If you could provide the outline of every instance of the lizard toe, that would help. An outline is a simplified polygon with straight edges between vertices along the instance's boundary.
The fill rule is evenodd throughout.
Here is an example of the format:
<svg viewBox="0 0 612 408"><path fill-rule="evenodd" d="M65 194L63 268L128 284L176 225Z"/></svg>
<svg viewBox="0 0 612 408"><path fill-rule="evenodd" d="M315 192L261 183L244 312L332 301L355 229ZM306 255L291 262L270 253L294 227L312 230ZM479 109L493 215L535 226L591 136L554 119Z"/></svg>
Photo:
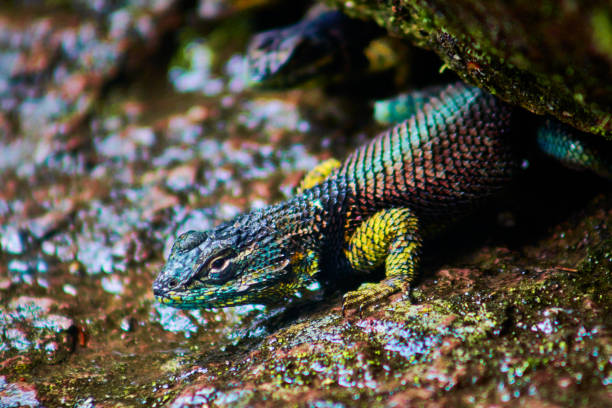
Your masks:
<svg viewBox="0 0 612 408"><path fill-rule="evenodd" d="M375 304L392 294L401 290L400 286L392 280L385 280L379 283L363 283L357 290L348 292L343 297L343 313L348 310L357 310L361 314L362 311Z"/></svg>

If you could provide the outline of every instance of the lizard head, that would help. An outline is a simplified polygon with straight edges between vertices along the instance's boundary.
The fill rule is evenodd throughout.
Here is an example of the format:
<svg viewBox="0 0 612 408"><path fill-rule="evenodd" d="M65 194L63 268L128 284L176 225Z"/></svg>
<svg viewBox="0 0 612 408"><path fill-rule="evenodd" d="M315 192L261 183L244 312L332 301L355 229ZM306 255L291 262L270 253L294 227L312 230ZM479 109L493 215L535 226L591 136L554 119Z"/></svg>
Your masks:
<svg viewBox="0 0 612 408"><path fill-rule="evenodd" d="M291 29L284 29L280 35L278 30L267 31L254 36L249 46L248 71L249 77L253 84L270 89L283 89L287 87L303 84L317 77L336 62L325 43L318 41L316 36L310 36L300 31Z"/></svg>
<svg viewBox="0 0 612 408"><path fill-rule="evenodd" d="M188 231L179 236L176 240L166 263L153 284L153 290L156 297L160 302L179 308L188 309L233 306L242 304L261 303L269 304L282 301L283 295L288 292L289 288L283 292L283 286L295 281L292 273L291 258L274 238L279 234L263 233L270 228L262 223L253 222L241 223L239 218L205 232Z"/></svg>

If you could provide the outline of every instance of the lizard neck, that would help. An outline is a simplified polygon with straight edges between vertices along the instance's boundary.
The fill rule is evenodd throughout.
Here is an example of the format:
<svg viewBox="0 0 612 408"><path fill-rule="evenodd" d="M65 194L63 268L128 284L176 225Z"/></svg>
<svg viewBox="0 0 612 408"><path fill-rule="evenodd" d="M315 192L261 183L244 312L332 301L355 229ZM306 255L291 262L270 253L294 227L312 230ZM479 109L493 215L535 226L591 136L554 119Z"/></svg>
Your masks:
<svg viewBox="0 0 612 408"><path fill-rule="evenodd" d="M267 208L261 212L269 226L273 228L275 232L287 238L300 243L300 249L317 249L323 243L327 241L330 226L334 223L343 212L344 206L344 195L337 180L331 178L285 201Z"/></svg>

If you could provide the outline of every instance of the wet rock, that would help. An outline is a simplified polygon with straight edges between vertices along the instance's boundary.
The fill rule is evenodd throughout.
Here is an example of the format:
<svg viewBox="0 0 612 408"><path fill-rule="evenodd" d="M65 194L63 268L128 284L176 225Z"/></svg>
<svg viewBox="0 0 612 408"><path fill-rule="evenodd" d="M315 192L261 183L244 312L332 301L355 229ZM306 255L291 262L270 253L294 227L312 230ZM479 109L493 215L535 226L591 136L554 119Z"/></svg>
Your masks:
<svg viewBox="0 0 612 408"><path fill-rule="evenodd" d="M9 383L5 376L0 376L0 401L5 408L11 408L28 407L33 408L42 407L43 405L38 401L37 394L35 387L26 383Z"/></svg>
<svg viewBox="0 0 612 408"><path fill-rule="evenodd" d="M144 197L144 201L145 217L149 218L154 216L156 212L178 205L179 201L177 197L173 195L169 194L162 190L158 188L154 188L149 190L147 195Z"/></svg>
<svg viewBox="0 0 612 408"><path fill-rule="evenodd" d="M57 134L64 135L77 129L83 122L102 86L120 72L120 64L126 60L128 51L151 49L151 45L155 43L168 27L175 1L158 2L150 8L130 9L128 4L124 9L113 3L107 3L96 19L86 15L51 13L44 17L35 17L35 13L11 15L5 10L0 19L2 51L0 55L0 103L3 107L3 111L17 121L10 124L11 135L18 131L27 135L42 135L39 148L56 150L55 145L45 146ZM106 23L110 27L107 32Z"/></svg>
<svg viewBox="0 0 612 408"><path fill-rule="evenodd" d="M27 242L27 234L22 230L10 225L4 227L2 233L0 237L0 243L2 250L8 253L13 254L20 254L24 252L26 248Z"/></svg>
<svg viewBox="0 0 612 408"><path fill-rule="evenodd" d="M121 133L112 133L103 140L96 143L96 148L101 155L118 160L124 161L147 160L148 148L155 142L155 136L153 130L149 128L142 128L127 128Z"/></svg>
<svg viewBox="0 0 612 408"><path fill-rule="evenodd" d="M241 120L247 128L253 129L261 125L265 125L269 131L273 128L277 129L298 130L305 132L309 129L309 124L300 118L296 108L287 102L279 100L258 100L246 104L245 109L245 113Z"/></svg>
<svg viewBox="0 0 612 408"><path fill-rule="evenodd" d="M46 212L45 214L30 221L27 226L28 230L36 239L41 240L58 230L62 223L67 222L73 211L73 202L68 201L64 209L58 209Z"/></svg>
<svg viewBox="0 0 612 408"><path fill-rule="evenodd" d="M213 51L201 41L195 40L186 45L181 56L182 64L177 61L169 71L169 75L170 81L179 92L201 92L208 96L215 96L222 92L224 84L222 79L212 77L210 72L211 68Z"/></svg>
<svg viewBox="0 0 612 408"><path fill-rule="evenodd" d="M65 316L52 312L59 309L59 305L51 298L36 298L23 296L11 301L7 308L0 310L1 325L7 328L2 335L4 347L1 351L5 356L15 352L28 353L47 362L56 362L60 361L73 351L75 340L72 333L74 326L73 320Z"/></svg>
<svg viewBox="0 0 612 408"><path fill-rule="evenodd" d="M195 184L197 169L195 166L188 165L184 165L173 168L168 174L166 178L166 183L168 187L174 191L180 191L185 190L191 187Z"/></svg>
<svg viewBox="0 0 612 408"><path fill-rule="evenodd" d="M360 0L351 2L339 1L332 2L351 15L373 19L394 34L408 39L415 44L435 51L445 63L442 69L451 68L468 82L488 90L500 98L539 114L548 114L581 130L612 138L612 121L610 115L612 104L612 86L609 78L612 67L611 30L612 24L610 4L604 1L586 4L560 3L551 1L532 3L516 1L485 2L477 0L450 1L376 2Z"/></svg>
<svg viewBox="0 0 612 408"><path fill-rule="evenodd" d="M157 316L154 319L158 321L163 326L165 330L172 332L180 332L187 338L188 338L198 331L198 327L189 316L184 314L182 311L160 304L155 307Z"/></svg>
<svg viewBox="0 0 612 408"><path fill-rule="evenodd" d="M197 14L200 18L207 19L215 19L224 17L256 7L260 7L263 5L277 3L279 0L249 0L245 1L227 0L198 0Z"/></svg>
<svg viewBox="0 0 612 408"><path fill-rule="evenodd" d="M31 258L26 260L14 259L8 262L7 267L8 272L15 276L19 280L26 282L32 283L32 275L36 273L46 273L48 269L48 265L46 261L42 259Z"/></svg>
<svg viewBox="0 0 612 408"><path fill-rule="evenodd" d="M610 349L610 334L601 328L608 326L609 296L605 297L610 285L610 242L595 220L589 224L589 242L600 249L583 259L574 271L561 268L515 267L514 262L524 262L515 252L500 248L490 252L497 255L497 272L487 272L489 255L475 255L484 267L442 268L419 285L412 300L399 295L360 316L343 317L337 308L327 308L303 317L268 336L238 362L226 361L212 363L175 397L171 406L188 407L200 404L220 405L307 404L311 405L369 403L381 400L392 406L423 404L442 406L530 403L561 406L606 404ZM570 237L574 244L584 239L583 229ZM593 210L596 217L609 218L612 213Z"/></svg>

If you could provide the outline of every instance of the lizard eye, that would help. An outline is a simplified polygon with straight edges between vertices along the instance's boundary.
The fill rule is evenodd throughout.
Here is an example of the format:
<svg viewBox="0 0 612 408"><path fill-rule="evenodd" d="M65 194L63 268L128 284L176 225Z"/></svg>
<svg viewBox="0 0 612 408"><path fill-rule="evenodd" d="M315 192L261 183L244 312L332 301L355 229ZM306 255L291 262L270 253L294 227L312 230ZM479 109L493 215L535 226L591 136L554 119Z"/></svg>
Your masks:
<svg viewBox="0 0 612 408"><path fill-rule="evenodd" d="M206 262L203 263L199 268L197 274L200 278L204 278L215 283L222 283L232 278L235 273L235 269L232 263L232 259L235 253L230 250L220 254Z"/></svg>
<svg viewBox="0 0 612 408"><path fill-rule="evenodd" d="M223 270L229 265L230 261L229 257L227 255L223 255L213 259L209 264L210 271L213 273L217 273L222 271Z"/></svg>

